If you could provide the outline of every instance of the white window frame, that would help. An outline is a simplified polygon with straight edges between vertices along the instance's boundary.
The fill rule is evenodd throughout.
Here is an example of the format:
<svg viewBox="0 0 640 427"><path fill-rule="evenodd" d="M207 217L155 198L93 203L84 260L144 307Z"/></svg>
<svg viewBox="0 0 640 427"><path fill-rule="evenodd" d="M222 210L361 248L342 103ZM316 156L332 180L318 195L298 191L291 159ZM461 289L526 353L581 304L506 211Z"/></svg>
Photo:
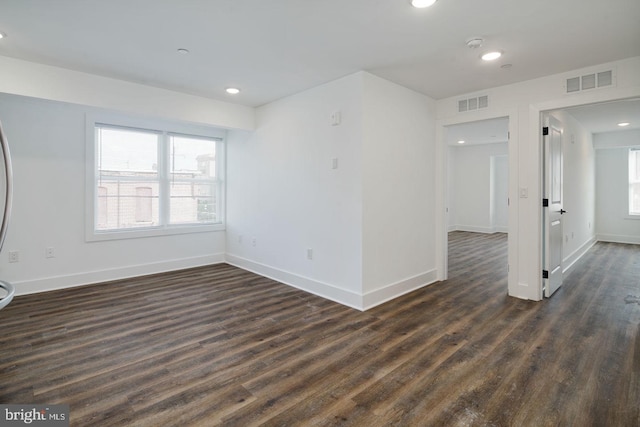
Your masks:
<svg viewBox="0 0 640 427"><path fill-rule="evenodd" d="M86 114L86 172L85 237L86 242L174 235L181 234L211 232L225 230L225 194L226 186L225 163L225 146L226 130L205 126L156 119L140 118L112 113ZM190 137L216 139L216 162L217 194L216 194L218 222L209 224L168 224L166 220L161 220L161 225L149 227L142 226L129 229L105 230L96 230L97 215L98 169L96 147L96 125L101 125L118 128L147 131L161 134L168 139L172 135L181 135ZM168 152L161 152L161 162L168 162ZM159 196L167 198L168 191ZM168 210L168 198L165 204Z"/></svg>
<svg viewBox="0 0 640 427"><path fill-rule="evenodd" d="M632 204L631 184L640 182L640 181L635 182L631 180L631 157L632 153L640 153L640 147L629 148L627 155L628 167L627 182L628 186L627 191L627 202L628 200L627 209L627 217L631 219L640 219L640 213L631 212ZM639 155L636 156L640 157Z"/></svg>

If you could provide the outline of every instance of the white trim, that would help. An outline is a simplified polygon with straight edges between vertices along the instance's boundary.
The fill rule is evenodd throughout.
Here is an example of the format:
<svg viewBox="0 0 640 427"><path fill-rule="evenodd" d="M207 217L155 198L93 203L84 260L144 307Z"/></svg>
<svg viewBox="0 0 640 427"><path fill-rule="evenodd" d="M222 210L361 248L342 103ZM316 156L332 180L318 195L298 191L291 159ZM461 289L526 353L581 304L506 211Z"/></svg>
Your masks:
<svg viewBox="0 0 640 427"><path fill-rule="evenodd" d="M530 292L529 285L525 283L519 282L517 287L509 289L509 296L525 300L532 300L530 297Z"/></svg>
<svg viewBox="0 0 640 427"><path fill-rule="evenodd" d="M521 254L519 230L520 212L521 201L518 196L518 190L520 186L519 163L520 154L519 139L519 112L517 106L505 108L492 108L476 110L473 113L458 115L456 102L456 112L449 116L439 117L436 121L436 191L435 198L436 214L435 218L436 226L436 234L435 241L437 276L438 280L446 280L448 276L448 231L450 231L448 206L450 202L449 198L448 177L448 145L445 138L447 126L484 120L508 117L510 137L508 143L509 178L508 189L510 203L508 209L508 263L509 267L508 278L508 289L509 295L524 299L532 299L527 296L522 296L520 284L520 259ZM530 196L536 196L535 191ZM467 94L469 98L474 94Z"/></svg>
<svg viewBox="0 0 640 427"><path fill-rule="evenodd" d="M434 269L402 280L361 295L355 292L341 288L293 273L269 266L238 256L226 253L226 263L310 293L358 310L364 311L403 295L431 284L437 281L437 270Z"/></svg>
<svg viewBox="0 0 640 427"><path fill-rule="evenodd" d="M363 310L367 310L391 300L421 288L437 282L437 270L434 269L427 272L404 279L400 281L366 293L362 296L363 304Z"/></svg>
<svg viewBox="0 0 640 427"><path fill-rule="evenodd" d="M508 233L508 227L488 227L478 226L458 225L454 225L449 227L449 231L459 231L481 233L485 234L504 233Z"/></svg>
<svg viewBox="0 0 640 427"><path fill-rule="evenodd" d="M224 252L210 255L178 259L100 270L72 274L60 276L55 276L23 281L13 282L16 290L16 295L24 295L61 289L63 289L116 280L184 269L222 263L225 261Z"/></svg>
<svg viewBox="0 0 640 427"><path fill-rule="evenodd" d="M358 310L363 311L362 297L357 293L309 278L293 273L252 261L251 260L227 253L226 256L226 262L237 267L277 281L313 294L336 302Z"/></svg>
<svg viewBox="0 0 640 427"><path fill-rule="evenodd" d="M597 241L596 237L594 236L568 256L564 258L563 262L564 266L563 273L565 276L570 273L577 262L583 256L593 247Z"/></svg>
<svg viewBox="0 0 640 427"><path fill-rule="evenodd" d="M627 244L636 244L640 245L640 236L619 235L611 234L596 234L597 241L598 241Z"/></svg>
<svg viewBox="0 0 640 427"><path fill-rule="evenodd" d="M85 235L85 242L92 242L127 239L134 238L142 238L166 236L182 234L216 232L225 230L225 224L215 223L217 224L203 225L195 224L173 225L162 227L153 227L145 228L139 227L129 230L124 229L116 231L107 231L103 232L90 230L92 234Z"/></svg>
<svg viewBox="0 0 640 427"><path fill-rule="evenodd" d="M529 186L529 197L533 200L541 200L541 195L543 173L542 152L542 113L566 108L593 104L602 102L622 100L640 96L640 85L630 87L606 87L610 90L596 91L588 91L576 93L575 96L559 98L551 100L529 104L530 115L528 124L529 129L530 141L537 141L538 161L536 165L531 165L531 183L537 187ZM535 263L535 268L531 268L528 276L531 283L536 285L535 292L540 296L536 300L542 300L543 278L539 273L542 269L543 244L542 239L542 209L538 208L531 213L531 221L526 225L537 226L537 239L530 249L532 255L529 259L531 263ZM597 235L597 240L609 241L608 238L627 238L629 236ZM632 242L620 242L624 243L634 243Z"/></svg>

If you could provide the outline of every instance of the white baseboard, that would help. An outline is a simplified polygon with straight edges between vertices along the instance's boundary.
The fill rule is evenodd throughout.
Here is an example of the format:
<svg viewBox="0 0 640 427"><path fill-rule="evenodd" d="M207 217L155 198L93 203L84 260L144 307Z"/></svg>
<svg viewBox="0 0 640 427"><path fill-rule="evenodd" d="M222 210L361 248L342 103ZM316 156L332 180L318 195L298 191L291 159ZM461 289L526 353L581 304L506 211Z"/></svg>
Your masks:
<svg viewBox="0 0 640 427"><path fill-rule="evenodd" d="M508 288L508 296L524 300L531 300L530 295L529 296L530 291L529 286L526 284L520 283L519 282L515 288Z"/></svg>
<svg viewBox="0 0 640 427"><path fill-rule="evenodd" d="M325 283L293 273L256 262L245 258L230 254L226 254L226 262L230 264L243 269L277 281L313 294L362 311L363 307L361 296L357 293Z"/></svg>
<svg viewBox="0 0 640 427"><path fill-rule="evenodd" d="M363 295L363 310L367 310L381 304L403 295L431 284L437 281L437 272L435 269L409 278L408 278L367 293Z"/></svg>
<svg viewBox="0 0 640 427"><path fill-rule="evenodd" d="M313 294L361 311L364 311L407 293L435 282L438 271L434 270L408 278L370 292L364 295L312 279L237 256L227 253L226 258L227 263Z"/></svg>
<svg viewBox="0 0 640 427"><path fill-rule="evenodd" d="M80 286L122 279L139 276L189 268L215 264L224 262L225 258L223 253L204 256L169 260L165 261L109 269L86 272L21 281L12 283L15 287L16 291L16 295L24 295Z"/></svg>
<svg viewBox="0 0 640 427"><path fill-rule="evenodd" d="M563 263L564 268L563 271L563 275L569 274L579 259L586 254L589 249L597 242L595 235L572 253L568 256L564 258Z"/></svg>
<svg viewBox="0 0 640 427"><path fill-rule="evenodd" d="M597 234L596 238L599 241L616 243L631 244L640 244L640 236L619 235L607 234Z"/></svg>
<svg viewBox="0 0 640 427"><path fill-rule="evenodd" d="M471 226L465 225L456 225L452 226L449 226L449 231L460 231L480 233L489 234L498 233L496 232L504 233L508 232L508 227L500 227L502 226L494 227Z"/></svg>

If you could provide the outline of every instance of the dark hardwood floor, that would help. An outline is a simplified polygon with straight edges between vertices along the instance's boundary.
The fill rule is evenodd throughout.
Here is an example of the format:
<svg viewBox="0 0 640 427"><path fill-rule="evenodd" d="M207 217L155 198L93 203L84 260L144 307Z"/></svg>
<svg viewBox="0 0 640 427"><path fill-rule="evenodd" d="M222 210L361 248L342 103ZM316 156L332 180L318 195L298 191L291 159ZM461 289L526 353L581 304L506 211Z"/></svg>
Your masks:
<svg viewBox="0 0 640 427"><path fill-rule="evenodd" d="M553 297L541 302L527 302L506 296L506 243L504 235L481 235L456 231L450 235L450 281L435 284L362 313L225 264L16 298L0 315L0 403L63 403L71 405L71 426L368 426L639 426L640 418L640 246L599 243L582 260Z"/></svg>

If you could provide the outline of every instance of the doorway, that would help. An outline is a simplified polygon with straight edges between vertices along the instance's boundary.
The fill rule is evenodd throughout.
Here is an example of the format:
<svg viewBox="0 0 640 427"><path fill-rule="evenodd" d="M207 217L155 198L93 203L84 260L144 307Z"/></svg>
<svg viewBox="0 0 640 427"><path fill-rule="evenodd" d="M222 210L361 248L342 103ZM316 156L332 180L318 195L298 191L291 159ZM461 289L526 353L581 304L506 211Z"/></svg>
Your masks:
<svg viewBox="0 0 640 427"><path fill-rule="evenodd" d="M457 246L465 236L473 237L469 233L489 235L503 232L505 239L508 232L509 184L509 143L509 117L497 118L451 125L445 127L445 137L448 161L447 168L447 191L448 197L446 221L447 236L448 240L454 235ZM508 261L506 255L501 263L507 271Z"/></svg>
<svg viewBox="0 0 640 427"><path fill-rule="evenodd" d="M562 216L561 252L562 275L566 277L576 262L598 241L640 244L640 215L632 215L631 197L632 185L630 180L629 159L633 150L640 149L640 98L633 98L564 108L542 112L543 126L546 117L557 119L562 130L563 186L564 187L562 209L566 214ZM546 297L553 288L550 279L542 279ZM547 244L543 238L542 257L544 262L548 249ZM543 214L543 231L547 222ZM619 123L630 123L619 127Z"/></svg>

